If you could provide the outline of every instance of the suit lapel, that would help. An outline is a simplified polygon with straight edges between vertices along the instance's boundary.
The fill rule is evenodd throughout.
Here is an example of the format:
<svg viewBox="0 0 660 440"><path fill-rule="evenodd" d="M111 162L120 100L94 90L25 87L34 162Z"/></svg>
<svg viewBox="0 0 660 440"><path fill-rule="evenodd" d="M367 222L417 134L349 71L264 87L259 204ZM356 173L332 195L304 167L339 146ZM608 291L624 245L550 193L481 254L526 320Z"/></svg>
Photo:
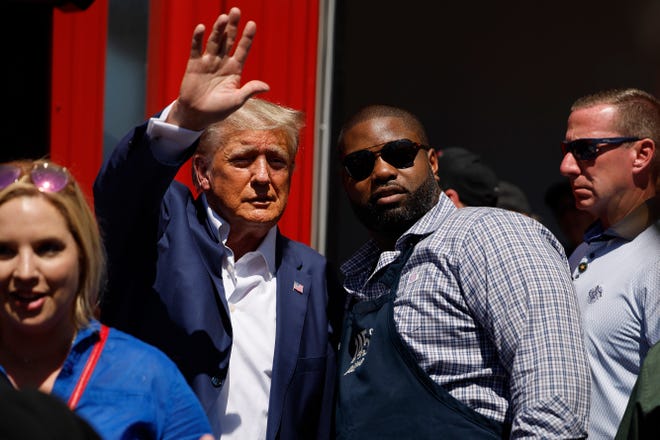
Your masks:
<svg viewBox="0 0 660 440"><path fill-rule="evenodd" d="M215 292L223 306L224 318L229 320L229 311L222 279L222 268L223 248L219 243L218 231L214 227L206 213L205 206L200 197L187 209L189 229L192 233L193 237L202 256L201 260L205 266L215 288ZM213 298L215 304L217 299Z"/></svg>
<svg viewBox="0 0 660 440"><path fill-rule="evenodd" d="M311 286L311 277L303 270L304 266L301 256L296 254L290 249L288 240L280 235L278 230L276 250L277 258L277 308L275 349L269 406L268 429L267 438L273 438L279 426L285 399L285 392L291 380L296 367L303 328Z"/></svg>

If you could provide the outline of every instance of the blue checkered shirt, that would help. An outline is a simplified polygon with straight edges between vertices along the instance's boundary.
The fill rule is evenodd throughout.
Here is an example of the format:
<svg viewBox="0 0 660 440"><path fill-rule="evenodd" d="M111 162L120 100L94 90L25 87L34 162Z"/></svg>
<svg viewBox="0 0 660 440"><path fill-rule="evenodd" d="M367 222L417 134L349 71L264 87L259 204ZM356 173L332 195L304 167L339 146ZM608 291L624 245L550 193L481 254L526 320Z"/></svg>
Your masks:
<svg viewBox="0 0 660 440"><path fill-rule="evenodd" d="M372 299L387 293L386 287L375 279L374 274L394 261L404 244L413 236L423 236L403 269L394 306L396 328L424 371L454 397L478 412L497 421L512 424L512 438L581 438L586 436L590 397L590 373L583 340L577 303L564 250L553 234L537 221L520 214L495 208L456 208L443 193L438 204L399 238L394 251L380 252L373 240L368 242L342 266L345 287L354 300Z"/></svg>

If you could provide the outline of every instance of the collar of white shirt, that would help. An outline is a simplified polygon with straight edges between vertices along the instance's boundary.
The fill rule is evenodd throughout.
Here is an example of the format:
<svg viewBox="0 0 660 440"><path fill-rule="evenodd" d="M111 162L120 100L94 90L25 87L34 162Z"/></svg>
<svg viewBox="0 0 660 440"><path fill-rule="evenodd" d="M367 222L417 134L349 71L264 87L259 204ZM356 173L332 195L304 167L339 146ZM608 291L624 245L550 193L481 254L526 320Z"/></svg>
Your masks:
<svg viewBox="0 0 660 440"><path fill-rule="evenodd" d="M242 259L254 253L260 254L267 265L267 270L271 277L275 275L275 251L277 226L273 226L269 231L260 244L255 250L244 255ZM201 197L208 216L212 224L219 232L220 241L225 247L227 251L227 257L233 267L234 263L235 265L233 252L225 245L228 237L230 226L221 216L210 207L204 194Z"/></svg>

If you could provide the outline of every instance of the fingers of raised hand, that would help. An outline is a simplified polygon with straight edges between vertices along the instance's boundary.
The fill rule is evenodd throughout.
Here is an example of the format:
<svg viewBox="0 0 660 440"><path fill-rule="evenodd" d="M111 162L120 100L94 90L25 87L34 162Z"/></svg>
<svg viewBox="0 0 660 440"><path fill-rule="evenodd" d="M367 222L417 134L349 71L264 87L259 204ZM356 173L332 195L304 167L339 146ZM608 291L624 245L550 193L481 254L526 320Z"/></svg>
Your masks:
<svg viewBox="0 0 660 440"><path fill-rule="evenodd" d="M240 21L240 10L235 7L230 10L229 14L223 14L219 16L214 25L211 33L207 42L206 53L215 56L224 57L230 54L236 38L238 26Z"/></svg>
<svg viewBox="0 0 660 440"><path fill-rule="evenodd" d="M221 53L218 55L222 56L229 55L235 43L236 37L238 33L238 27L240 20L240 16L241 14L239 9L235 7L232 7L229 13L228 23L225 34L224 44L221 48Z"/></svg>
<svg viewBox="0 0 660 440"><path fill-rule="evenodd" d="M191 47L191 58L199 58L202 54L202 43L203 37L205 30L204 24L198 24L194 29Z"/></svg>
<svg viewBox="0 0 660 440"><path fill-rule="evenodd" d="M234 53L234 57L239 63L243 64L246 59L252 44L256 31L256 25L253 21L249 21L246 25L240 40L239 40L238 44Z"/></svg>

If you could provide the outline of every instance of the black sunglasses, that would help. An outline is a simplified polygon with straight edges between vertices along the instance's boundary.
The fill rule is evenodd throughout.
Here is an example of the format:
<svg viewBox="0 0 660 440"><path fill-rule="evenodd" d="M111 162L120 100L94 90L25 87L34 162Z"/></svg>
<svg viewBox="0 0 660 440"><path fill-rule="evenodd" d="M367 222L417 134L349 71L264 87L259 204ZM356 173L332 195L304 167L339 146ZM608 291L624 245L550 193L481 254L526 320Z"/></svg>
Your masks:
<svg viewBox="0 0 660 440"><path fill-rule="evenodd" d="M357 151L347 155L343 158L342 163L346 171L350 177L357 181L363 180L370 176L374 168L377 157L379 156L388 163L398 169L410 168L414 163L417 154L420 149L427 149L430 147L419 144L408 139L399 139ZM370 151L381 146L383 147L376 151Z"/></svg>
<svg viewBox="0 0 660 440"><path fill-rule="evenodd" d="M640 138L634 137L615 137L611 138L587 138L574 140L569 142L564 141L560 143L563 157L568 153L570 153L578 160L594 160L604 147L599 147L599 145L610 145L619 146L625 143L641 140Z"/></svg>

